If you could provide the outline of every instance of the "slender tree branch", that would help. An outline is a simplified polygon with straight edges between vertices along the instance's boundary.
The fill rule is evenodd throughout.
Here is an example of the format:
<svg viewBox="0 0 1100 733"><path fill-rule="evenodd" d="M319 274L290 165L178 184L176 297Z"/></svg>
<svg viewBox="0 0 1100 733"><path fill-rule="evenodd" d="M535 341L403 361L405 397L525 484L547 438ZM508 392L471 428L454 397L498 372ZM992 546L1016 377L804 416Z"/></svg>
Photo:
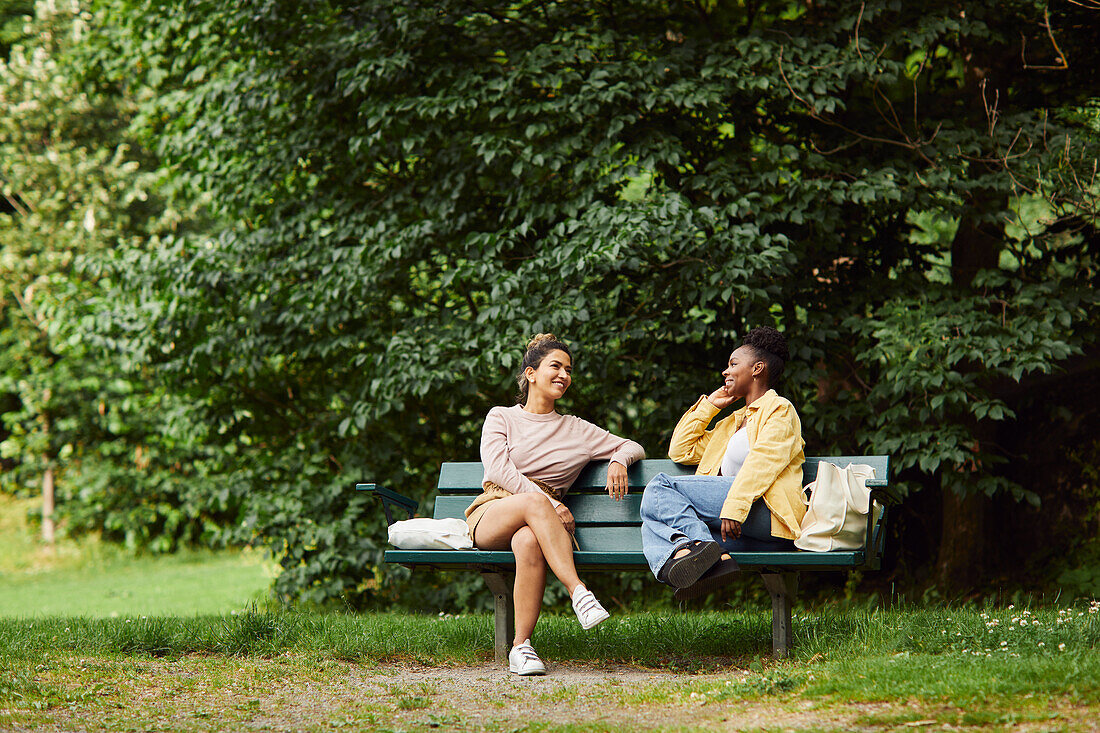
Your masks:
<svg viewBox="0 0 1100 733"><path fill-rule="evenodd" d="M17 211L22 216L28 215L29 211L24 207L14 198L6 193L5 192L4 197L11 207Z"/></svg>
<svg viewBox="0 0 1100 733"><path fill-rule="evenodd" d="M1069 65L1054 36L1050 22L1049 9L1044 9L1044 23L1040 25L1045 28L1056 53L1058 57L1058 65L1029 65L1026 60L1026 38L1021 32L1021 58L1024 69L1043 70L1067 70Z"/></svg>
<svg viewBox="0 0 1100 733"><path fill-rule="evenodd" d="M822 123L839 129L864 141L875 142L906 148L915 152L928 163L930 167L938 170L939 166L923 152L923 146L931 142L931 139L927 141L913 141L906 136L903 141L871 135L867 135L819 114L811 103L795 91L784 71L783 64L783 53L786 47L781 47L777 62L781 77L792 96L805 107L810 118ZM940 128L938 127L932 139L938 134Z"/></svg>

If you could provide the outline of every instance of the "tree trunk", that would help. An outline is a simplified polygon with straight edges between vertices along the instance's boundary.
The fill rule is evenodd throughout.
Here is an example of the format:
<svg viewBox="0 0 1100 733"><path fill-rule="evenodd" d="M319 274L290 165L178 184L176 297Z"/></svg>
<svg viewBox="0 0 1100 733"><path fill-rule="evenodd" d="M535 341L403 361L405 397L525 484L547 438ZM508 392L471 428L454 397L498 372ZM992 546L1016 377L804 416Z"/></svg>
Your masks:
<svg viewBox="0 0 1100 733"><path fill-rule="evenodd" d="M42 535L43 540L48 543L53 544L55 536L55 527L53 518L54 506L54 476L52 466L48 466L45 471L42 482L43 492Z"/></svg>
<svg viewBox="0 0 1100 733"><path fill-rule="evenodd" d="M943 529L936 566L937 585L947 594L953 595L971 590L979 585L987 564L986 559L984 535L989 502L985 494L973 493L962 496L951 490L945 490L943 497L942 519Z"/></svg>
<svg viewBox="0 0 1100 733"><path fill-rule="evenodd" d="M52 545L55 537L55 526L53 517L55 502L53 463L49 456L49 448L45 453L46 465L42 480L43 500L42 523L42 537L45 542ZM48 412L44 411L42 415L43 430L48 447L51 431L51 419ZM53 390L46 388L43 394L43 405L49 405Z"/></svg>
<svg viewBox="0 0 1100 733"><path fill-rule="evenodd" d="M970 590L978 585L987 565L987 560L983 533L990 504L983 494L958 495L954 490L944 490L943 495L941 521L942 532L936 568L937 584L947 593L953 594ZM972 215L962 217L952 245L952 281L959 294L970 295L973 279L979 270L996 267L1003 238L996 228L987 224L978 224ZM976 445L984 445L988 428L969 418L968 423ZM983 369L981 364L961 362L957 368L964 372ZM985 470L979 463L965 470L980 471ZM986 206L993 202L979 201Z"/></svg>

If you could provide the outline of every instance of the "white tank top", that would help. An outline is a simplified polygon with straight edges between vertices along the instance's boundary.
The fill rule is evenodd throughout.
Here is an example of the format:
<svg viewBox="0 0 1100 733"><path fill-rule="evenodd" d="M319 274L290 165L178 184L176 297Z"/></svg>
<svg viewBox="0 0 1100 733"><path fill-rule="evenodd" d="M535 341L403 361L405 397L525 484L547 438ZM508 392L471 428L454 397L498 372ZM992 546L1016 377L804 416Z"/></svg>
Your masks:
<svg viewBox="0 0 1100 733"><path fill-rule="evenodd" d="M728 443L721 465L719 475L729 477L735 477L746 460L750 449L746 429L743 427L732 435Z"/></svg>

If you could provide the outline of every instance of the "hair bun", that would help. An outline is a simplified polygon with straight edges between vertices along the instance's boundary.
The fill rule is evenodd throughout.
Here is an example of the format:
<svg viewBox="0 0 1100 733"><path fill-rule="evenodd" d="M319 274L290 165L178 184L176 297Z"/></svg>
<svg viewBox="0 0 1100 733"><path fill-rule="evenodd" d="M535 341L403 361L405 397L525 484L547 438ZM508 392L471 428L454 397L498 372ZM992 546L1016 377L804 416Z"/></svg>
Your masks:
<svg viewBox="0 0 1100 733"><path fill-rule="evenodd" d="M532 338L527 345L527 350L530 350L543 343L548 342L561 342L558 338L552 334L548 333L539 333Z"/></svg>
<svg viewBox="0 0 1100 733"><path fill-rule="evenodd" d="M764 326L752 329L745 337L743 343L759 350L773 355L785 362L790 359L788 344L784 336L773 327Z"/></svg>

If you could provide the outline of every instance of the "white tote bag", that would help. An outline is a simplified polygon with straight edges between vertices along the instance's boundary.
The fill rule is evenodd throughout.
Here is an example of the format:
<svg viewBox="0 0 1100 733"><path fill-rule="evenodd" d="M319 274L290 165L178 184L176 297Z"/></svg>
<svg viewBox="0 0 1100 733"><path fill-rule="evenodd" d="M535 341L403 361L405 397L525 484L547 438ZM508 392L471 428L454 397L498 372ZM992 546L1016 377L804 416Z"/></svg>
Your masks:
<svg viewBox="0 0 1100 733"><path fill-rule="evenodd" d="M864 464L853 464L843 469L829 462L820 462L816 480L805 488L810 491L810 498L802 500L809 506L800 526L801 536L793 542L797 548L809 551L854 550L865 547L868 517L872 504L866 481L874 476L874 468ZM881 516L882 507L874 506L874 521Z"/></svg>
<svg viewBox="0 0 1100 733"><path fill-rule="evenodd" d="M463 519L453 518L446 519L415 518L398 521L388 527L388 539L391 544L401 549L412 550L428 550L473 549L473 544L469 534L468 524Z"/></svg>

